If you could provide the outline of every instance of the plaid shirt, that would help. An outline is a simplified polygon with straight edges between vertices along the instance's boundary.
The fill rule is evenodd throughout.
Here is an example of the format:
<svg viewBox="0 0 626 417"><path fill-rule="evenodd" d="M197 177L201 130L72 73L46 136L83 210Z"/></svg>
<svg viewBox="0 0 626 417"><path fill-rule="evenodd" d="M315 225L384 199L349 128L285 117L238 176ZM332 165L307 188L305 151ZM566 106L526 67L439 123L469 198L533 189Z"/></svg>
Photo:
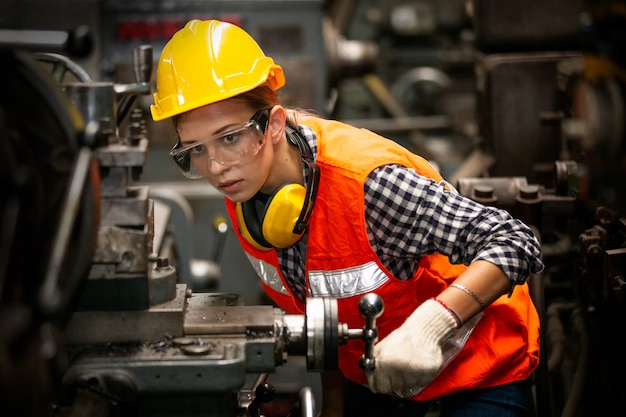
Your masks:
<svg viewBox="0 0 626 417"><path fill-rule="evenodd" d="M507 211L479 204L446 187L446 183L440 182L418 175L414 169L396 165L384 165L372 171L366 180L364 188L365 194L364 203L369 241L382 263L397 279L408 280L414 275L421 256L440 252L449 257L450 262L469 265L474 260L485 260L497 265L507 274L512 283L511 290L517 284L524 283L530 274L540 272L544 267L540 260L541 248L528 227L520 221L511 217ZM277 251L282 272L297 298L303 299L305 288L305 244L301 242L292 247ZM317 155L317 138L310 129L301 126L300 131L307 140L315 156Z"/></svg>

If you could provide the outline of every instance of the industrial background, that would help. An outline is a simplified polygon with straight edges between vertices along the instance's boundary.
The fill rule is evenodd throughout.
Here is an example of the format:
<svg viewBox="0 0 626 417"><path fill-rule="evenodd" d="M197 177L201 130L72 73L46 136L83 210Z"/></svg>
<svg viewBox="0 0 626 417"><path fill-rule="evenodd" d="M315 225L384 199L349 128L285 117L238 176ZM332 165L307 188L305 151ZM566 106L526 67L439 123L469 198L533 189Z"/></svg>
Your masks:
<svg viewBox="0 0 626 417"><path fill-rule="evenodd" d="M532 226L542 246L546 270L528 281L542 321L542 361L534 379L534 414L540 417L626 415L626 325L626 185L626 134L624 125L626 74L626 3L616 0L259 0L255 1L171 0L1 0L0 11L0 173L0 409L17 416L313 416L319 396L318 371L333 367L338 345L363 329L347 329L338 322L333 300L311 300L304 316L289 316L271 305L228 224L223 198L206 183L185 180L168 158L174 135L168 122L153 123L149 116L155 63L166 41L191 18L217 18L243 26L285 70L287 85L279 92L285 105L304 108L383 134L430 160L448 181L467 197L506 209Z"/></svg>

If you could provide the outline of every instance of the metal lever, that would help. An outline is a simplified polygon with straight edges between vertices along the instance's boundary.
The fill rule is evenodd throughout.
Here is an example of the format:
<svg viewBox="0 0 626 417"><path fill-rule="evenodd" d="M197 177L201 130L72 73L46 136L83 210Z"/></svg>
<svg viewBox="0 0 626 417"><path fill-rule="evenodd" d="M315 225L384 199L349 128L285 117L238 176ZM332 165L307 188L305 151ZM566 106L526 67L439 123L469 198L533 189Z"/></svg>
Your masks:
<svg viewBox="0 0 626 417"><path fill-rule="evenodd" d="M345 344L350 340L360 339L365 342L365 353L359 360L360 367L365 370L374 370L373 347L378 338L378 331L376 327L376 320L383 312L383 300L378 294L370 293L363 296L359 301L359 311L366 319L366 325L361 328L348 328L348 324L338 322L338 308L336 300L326 297L309 297L306 301L306 315L304 319L301 315L287 315L283 317L284 328L281 332L288 349L288 353L292 355L306 355L307 361L307 370L312 371L337 370L338 366L338 356L339 346Z"/></svg>
<svg viewBox="0 0 626 417"><path fill-rule="evenodd" d="M370 293L362 297L359 302L359 309L361 313L366 319L366 323L363 329L362 338L365 343L365 353L361 357L359 361L359 366L366 371L373 371L375 368L375 359L373 355L373 348L378 339L378 330L376 326L376 319L384 312L384 304L382 298L376 294Z"/></svg>
<svg viewBox="0 0 626 417"><path fill-rule="evenodd" d="M251 417L261 417L261 408L262 404L271 402L275 398L276 392L275 387L268 383L264 382L259 385L255 388L255 397L248 407L248 415Z"/></svg>
<svg viewBox="0 0 626 417"><path fill-rule="evenodd" d="M132 62L133 72L136 82L135 84L119 85L114 86L115 91L119 94L125 94L121 98L118 103L117 119L119 124L125 119L137 98L137 94L150 94L150 83L153 67L153 49L151 45L142 45L133 49Z"/></svg>

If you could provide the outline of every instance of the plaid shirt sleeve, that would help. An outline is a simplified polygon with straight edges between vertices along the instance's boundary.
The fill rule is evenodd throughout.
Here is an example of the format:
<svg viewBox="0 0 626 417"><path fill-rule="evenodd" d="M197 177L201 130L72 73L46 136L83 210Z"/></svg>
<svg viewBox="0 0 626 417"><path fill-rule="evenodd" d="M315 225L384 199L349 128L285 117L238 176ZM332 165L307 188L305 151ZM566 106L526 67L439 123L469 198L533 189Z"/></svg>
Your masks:
<svg viewBox="0 0 626 417"><path fill-rule="evenodd" d="M475 260L486 260L500 267L507 275L514 285L524 283L530 274L540 272L543 268L540 245L534 237L530 228L504 210L479 204L446 187L444 182L438 183L431 179L419 175L415 170L396 165L387 165L374 170L367 179L365 185L365 210L371 244L381 258L418 258L423 255L438 253L448 256L452 263L460 263L468 265Z"/></svg>

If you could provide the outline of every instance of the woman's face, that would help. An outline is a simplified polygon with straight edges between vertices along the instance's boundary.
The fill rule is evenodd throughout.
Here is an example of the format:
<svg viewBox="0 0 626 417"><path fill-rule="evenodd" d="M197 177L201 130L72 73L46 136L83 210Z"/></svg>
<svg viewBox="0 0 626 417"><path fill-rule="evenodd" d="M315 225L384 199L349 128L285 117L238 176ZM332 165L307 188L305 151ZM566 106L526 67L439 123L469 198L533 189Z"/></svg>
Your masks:
<svg viewBox="0 0 626 417"><path fill-rule="evenodd" d="M183 147L199 142L204 144L192 148L189 153L192 165L209 183L234 202L243 202L249 200L262 188L271 171L273 156L272 143L267 132L263 135L254 129L239 131L252 117L255 112L239 100L226 100L195 109L181 118L178 128L178 133ZM241 141L248 141L240 147ZM229 135L232 131L237 133ZM212 139L203 143L208 138Z"/></svg>

